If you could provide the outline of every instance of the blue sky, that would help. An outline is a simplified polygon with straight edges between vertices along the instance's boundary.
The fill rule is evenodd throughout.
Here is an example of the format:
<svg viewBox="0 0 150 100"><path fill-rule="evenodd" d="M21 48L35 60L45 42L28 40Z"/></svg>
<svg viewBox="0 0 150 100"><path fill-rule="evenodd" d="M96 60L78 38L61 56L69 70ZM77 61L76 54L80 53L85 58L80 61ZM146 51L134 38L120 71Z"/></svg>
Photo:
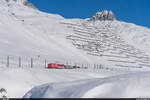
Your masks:
<svg viewBox="0 0 150 100"><path fill-rule="evenodd" d="M42 11L50 13L59 14L64 17L67 18L88 18L93 16L96 12L104 10L112 10L115 14L118 20L122 20L128 22L134 23L140 25L145 26L150 28L150 0L28 0L32 3L39 9Z"/></svg>

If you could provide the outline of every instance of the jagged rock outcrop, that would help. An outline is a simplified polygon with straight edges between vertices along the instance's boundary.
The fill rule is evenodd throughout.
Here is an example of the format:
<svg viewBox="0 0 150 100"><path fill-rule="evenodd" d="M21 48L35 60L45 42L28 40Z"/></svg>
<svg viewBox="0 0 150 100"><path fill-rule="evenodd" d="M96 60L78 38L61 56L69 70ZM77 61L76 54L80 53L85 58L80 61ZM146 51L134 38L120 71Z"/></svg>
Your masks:
<svg viewBox="0 0 150 100"><path fill-rule="evenodd" d="M29 8L37 9L34 5L27 0L24 0L23 4L26 6L31 7Z"/></svg>
<svg viewBox="0 0 150 100"><path fill-rule="evenodd" d="M94 20L94 21L98 20L102 21L103 19L103 21L108 20L112 21L116 20L116 18L112 11L109 11L105 10L101 12L97 12L90 20Z"/></svg>
<svg viewBox="0 0 150 100"><path fill-rule="evenodd" d="M20 3L28 7L35 9L37 9L34 5L27 0L4 0L7 2L13 2Z"/></svg>

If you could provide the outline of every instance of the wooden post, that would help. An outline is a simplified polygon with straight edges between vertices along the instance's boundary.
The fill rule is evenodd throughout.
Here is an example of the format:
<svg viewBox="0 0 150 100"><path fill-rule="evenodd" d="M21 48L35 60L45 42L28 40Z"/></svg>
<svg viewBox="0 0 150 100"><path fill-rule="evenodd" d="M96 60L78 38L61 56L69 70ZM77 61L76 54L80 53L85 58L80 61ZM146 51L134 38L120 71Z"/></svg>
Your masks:
<svg viewBox="0 0 150 100"><path fill-rule="evenodd" d="M102 65L100 63L99 67L100 65L100 69L102 69Z"/></svg>
<svg viewBox="0 0 150 100"><path fill-rule="evenodd" d="M88 63L86 69L89 68L89 64Z"/></svg>
<svg viewBox="0 0 150 100"><path fill-rule="evenodd" d="M95 63L94 65L94 69L96 69Z"/></svg>
<svg viewBox="0 0 150 100"><path fill-rule="evenodd" d="M76 67L78 66L76 65L78 64L74 63L75 69L78 69Z"/></svg>
<svg viewBox="0 0 150 100"><path fill-rule="evenodd" d="M87 64L87 67L86 65L85 69L88 68L89 64Z"/></svg>
<svg viewBox="0 0 150 100"><path fill-rule="evenodd" d="M33 58L31 58L31 68L33 68Z"/></svg>
<svg viewBox="0 0 150 100"><path fill-rule="evenodd" d="M68 61L67 60L66 65L68 65Z"/></svg>
<svg viewBox="0 0 150 100"><path fill-rule="evenodd" d="M66 67L68 70L68 61L66 61Z"/></svg>
<svg viewBox="0 0 150 100"><path fill-rule="evenodd" d="M19 55L19 67L21 67L21 57Z"/></svg>
<svg viewBox="0 0 150 100"><path fill-rule="evenodd" d="M74 63L75 66L77 66L77 63Z"/></svg>
<svg viewBox="0 0 150 100"><path fill-rule="evenodd" d="M82 66L82 70L84 66L84 65L83 63Z"/></svg>
<svg viewBox="0 0 150 100"><path fill-rule="evenodd" d="M9 61L10 57L8 55L7 57L7 67L9 67Z"/></svg>
<svg viewBox="0 0 150 100"><path fill-rule="evenodd" d="M47 68L47 62L45 58L45 68Z"/></svg>

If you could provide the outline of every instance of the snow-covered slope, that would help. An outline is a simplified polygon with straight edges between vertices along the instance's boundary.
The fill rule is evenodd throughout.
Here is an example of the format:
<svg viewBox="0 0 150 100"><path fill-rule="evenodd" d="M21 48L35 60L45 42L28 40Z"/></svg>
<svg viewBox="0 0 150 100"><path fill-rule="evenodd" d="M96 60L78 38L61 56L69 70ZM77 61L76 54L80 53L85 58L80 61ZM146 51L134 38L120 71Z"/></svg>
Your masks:
<svg viewBox="0 0 150 100"><path fill-rule="evenodd" d="M54 59L64 64L67 60L79 63L101 64L110 67L126 68L139 69L149 69L150 65L149 54L150 53L149 49L150 39L149 41L150 33L150 29L139 26L132 24L119 21L115 20L114 14L111 12L105 11L101 13L97 13L93 18L97 19L65 19L59 15L49 14L40 11L34 8L29 4L28 4L27 0L1 0L0 3L0 37L0 49L1 59L9 55L12 56L24 56L36 58L39 54L42 59L48 59L52 62Z"/></svg>
<svg viewBox="0 0 150 100"><path fill-rule="evenodd" d="M38 86L35 87L27 93L25 94L24 98L137 98L141 97L144 98L148 98L149 96L150 88L149 84L150 80L150 73L148 72L143 72L145 73L139 72L138 73L126 74L114 76L113 77L99 78L84 80L68 82L51 83Z"/></svg>
<svg viewBox="0 0 150 100"><path fill-rule="evenodd" d="M0 52L0 54L4 56L8 55L13 56L20 56L18 55L24 56L28 56L37 57L37 55L39 55L44 58L56 59L59 61L63 60L65 61L72 58L72 60L84 61L88 61L88 60L85 55L77 51L75 47L73 47L71 43L66 40L66 35L69 31L68 30L64 25L60 24L60 22L66 20L61 17L61 16L57 15L47 14L34 9L30 8L26 6L22 5L22 3L16 3L15 1L9 2L9 3L4 0L0 0L1 5L0 12L1 10L0 19L0 23L1 27L0 32L1 37L0 42L0 48L2 48ZM82 58L78 60L77 58Z"/></svg>

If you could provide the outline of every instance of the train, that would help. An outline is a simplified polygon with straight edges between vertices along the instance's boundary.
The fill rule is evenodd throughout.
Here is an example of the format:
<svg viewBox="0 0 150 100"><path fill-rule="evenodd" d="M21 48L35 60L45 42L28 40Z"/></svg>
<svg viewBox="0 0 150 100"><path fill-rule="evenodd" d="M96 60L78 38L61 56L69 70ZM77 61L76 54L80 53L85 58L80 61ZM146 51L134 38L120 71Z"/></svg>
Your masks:
<svg viewBox="0 0 150 100"><path fill-rule="evenodd" d="M81 68L78 66L74 66L61 64L51 63L47 65L49 66L46 68L51 69L70 69Z"/></svg>

